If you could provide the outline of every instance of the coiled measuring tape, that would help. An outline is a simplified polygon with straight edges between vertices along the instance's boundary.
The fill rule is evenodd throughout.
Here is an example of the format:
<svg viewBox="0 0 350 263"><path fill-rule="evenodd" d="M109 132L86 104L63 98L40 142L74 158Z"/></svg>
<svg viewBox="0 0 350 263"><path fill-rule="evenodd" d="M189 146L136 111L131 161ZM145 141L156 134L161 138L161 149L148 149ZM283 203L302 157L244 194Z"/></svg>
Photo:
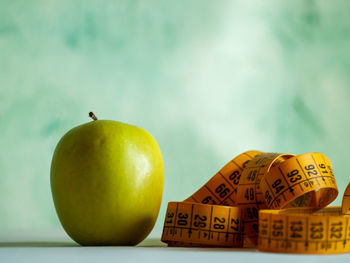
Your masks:
<svg viewBox="0 0 350 263"><path fill-rule="evenodd" d="M162 241L171 246L208 246L231 247L249 247L257 245L260 251L303 253L336 253L350 251L350 245L337 246L332 244L342 242L346 244L350 242L350 225L347 224L348 218L346 214L350 214L350 187L345 191L342 208L324 208L336 198L338 192L331 164L327 157L320 153L309 153L296 156L290 154L264 153L256 151L249 151L239 155L227 164L202 187L183 202L169 202L166 214L162 237ZM322 218L322 230L327 231L328 239L312 239L312 234L316 227L312 223L315 218ZM339 231L333 223L336 217L341 218L341 231L345 231L349 226L348 232L341 232L340 239L335 242L335 236L340 236L331 231ZM290 220L290 218L299 217L299 221ZM299 238L300 231L304 234Z"/></svg>

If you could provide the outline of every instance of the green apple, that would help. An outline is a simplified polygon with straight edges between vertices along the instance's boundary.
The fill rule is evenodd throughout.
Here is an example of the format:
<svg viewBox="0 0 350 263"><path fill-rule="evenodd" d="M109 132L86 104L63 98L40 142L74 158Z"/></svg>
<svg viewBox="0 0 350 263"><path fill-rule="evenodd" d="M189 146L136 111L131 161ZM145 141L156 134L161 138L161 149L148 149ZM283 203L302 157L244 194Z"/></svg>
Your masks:
<svg viewBox="0 0 350 263"><path fill-rule="evenodd" d="M73 128L63 136L56 147L51 164L51 189L56 210L62 226L71 238L81 245L135 245L142 241L152 230L158 215L162 197L164 177L163 162L161 152L157 143L150 133L142 128L115 121L105 120L99 120L91 113L89 114L95 120Z"/></svg>

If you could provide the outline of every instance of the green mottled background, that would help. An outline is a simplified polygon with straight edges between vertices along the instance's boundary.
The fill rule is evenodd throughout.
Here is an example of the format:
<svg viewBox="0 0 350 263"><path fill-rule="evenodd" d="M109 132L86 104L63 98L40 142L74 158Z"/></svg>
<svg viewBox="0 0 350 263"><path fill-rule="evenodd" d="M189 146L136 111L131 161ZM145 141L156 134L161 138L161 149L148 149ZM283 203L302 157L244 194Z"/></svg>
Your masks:
<svg viewBox="0 0 350 263"><path fill-rule="evenodd" d="M49 182L49 171L51 159L56 143L65 132L76 125L89 121L88 112L92 109L101 119L114 119L144 127L154 135L161 147L165 163L165 191L157 228L161 227L167 202L171 200L182 200L193 192L230 159L240 152L250 149L296 153L319 151L325 153L333 163L341 195L350 179L349 170L350 126L349 122L350 98L350 2L345 0L293 1L220 1L198 0L184 1L128 0L94 1L40 0L22 1L0 0L0 229L50 228L60 226L52 201ZM340 204L340 196L335 203Z"/></svg>

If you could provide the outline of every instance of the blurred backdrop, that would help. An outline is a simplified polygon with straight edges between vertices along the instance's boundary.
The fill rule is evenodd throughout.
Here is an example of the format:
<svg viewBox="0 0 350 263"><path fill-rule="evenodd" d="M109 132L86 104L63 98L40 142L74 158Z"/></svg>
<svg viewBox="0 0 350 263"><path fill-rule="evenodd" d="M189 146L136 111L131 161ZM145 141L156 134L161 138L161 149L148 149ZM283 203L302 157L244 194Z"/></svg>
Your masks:
<svg viewBox="0 0 350 263"><path fill-rule="evenodd" d="M335 204L340 204L343 191L350 180L348 154L350 143L350 22L349 18L350 2L345 0L293 1L217 1L213 0L169 1L144 0L140 1L116 0L92 1L42 0L22 1L0 0L0 229L56 228L60 226L52 201L49 179L50 162L55 146L63 134L73 127L89 121L88 112L92 109L100 119L118 120L143 127L152 133L161 147L165 164L165 186L162 206L156 228L161 228L167 203L171 200L183 200L203 184L230 159L243 151L251 149L299 154L312 151L320 151L327 155L333 163L340 192Z"/></svg>

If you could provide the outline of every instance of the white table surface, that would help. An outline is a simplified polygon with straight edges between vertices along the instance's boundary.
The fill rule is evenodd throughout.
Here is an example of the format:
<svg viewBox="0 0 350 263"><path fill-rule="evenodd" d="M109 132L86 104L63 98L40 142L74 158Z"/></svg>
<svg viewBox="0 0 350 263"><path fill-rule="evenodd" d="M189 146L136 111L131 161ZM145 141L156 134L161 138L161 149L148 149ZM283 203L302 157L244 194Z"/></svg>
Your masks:
<svg viewBox="0 0 350 263"><path fill-rule="evenodd" d="M350 262L350 253L345 254L317 256L309 255L295 255L272 253L263 253L252 249L248 250L244 249L186 248L168 247L160 241L161 231L153 231L147 239L135 247L82 247L73 242L65 233L61 228L56 230L11 231L0 232L0 263L17 262L15 263L26 262L58 262L62 263L79 262L155 262L209 262L216 263L237 262L241 263L254 262L282 263L321 262Z"/></svg>

